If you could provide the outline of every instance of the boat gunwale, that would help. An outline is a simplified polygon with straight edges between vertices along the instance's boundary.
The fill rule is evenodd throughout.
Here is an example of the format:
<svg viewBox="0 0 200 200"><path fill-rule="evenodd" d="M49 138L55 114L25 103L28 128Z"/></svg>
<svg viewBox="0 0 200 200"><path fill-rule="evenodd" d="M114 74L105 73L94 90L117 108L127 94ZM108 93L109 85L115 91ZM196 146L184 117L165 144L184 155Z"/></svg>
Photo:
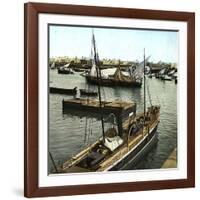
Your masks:
<svg viewBox="0 0 200 200"><path fill-rule="evenodd" d="M145 131L146 133L144 134L144 130L141 130L139 134L131 140L130 144L124 143L121 145L106 158L108 159L112 159L113 156L116 156L116 152L118 155L119 153L121 154L122 149L123 151L123 147L125 152L126 149L125 148L127 148L129 149L129 146L132 146L130 151L129 151L123 155L123 157L118 160L113 164L112 163L112 167L122 160L123 159L128 155L142 143L148 136L147 130ZM65 165L65 163L72 161L72 163L68 165L68 166L63 169L66 170L72 167L77 164L80 160L87 156L88 153L91 149L92 148L99 143L102 142L102 137L101 137L94 143L89 146L85 149L84 149L76 155L75 156L77 160L74 160L74 164L73 161L73 157L62 164ZM152 127L149 132L150 132L151 135L152 130L156 127L159 122L159 121L157 118L150 126ZM100 167L97 169L97 173L99 171L108 171L111 167L111 166L104 170L99 170L102 169L101 164L105 162L105 158L104 160L103 159L99 164ZM137 138L142 136L143 133L144 135L144 137L143 137L134 145L133 145ZM80 157L78 156L79 154L80 156ZM128 147L126 147L127 145Z"/></svg>

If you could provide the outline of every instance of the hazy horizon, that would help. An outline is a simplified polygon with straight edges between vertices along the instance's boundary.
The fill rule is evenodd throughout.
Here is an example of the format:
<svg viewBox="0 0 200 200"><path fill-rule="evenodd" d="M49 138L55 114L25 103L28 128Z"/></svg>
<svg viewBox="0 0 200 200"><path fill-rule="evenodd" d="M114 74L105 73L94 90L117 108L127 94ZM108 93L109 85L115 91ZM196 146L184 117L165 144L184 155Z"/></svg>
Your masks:
<svg viewBox="0 0 200 200"><path fill-rule="evenodd" d="M144 49L145 47L146 57L150 55L151 56L149 60L151 62L159 62L159 61L171 63L178 63L178 32L172 31L147 30L129 29L103 28L81 27L50 25L49 28L49 54L50 58L55 57L62 57L66 56L71 57L79 57L77 58L85 57L90 58L91 49L92 31L94 32L98 51L100 59L119 59L124 61L128 61L143 60Z"/></svg>

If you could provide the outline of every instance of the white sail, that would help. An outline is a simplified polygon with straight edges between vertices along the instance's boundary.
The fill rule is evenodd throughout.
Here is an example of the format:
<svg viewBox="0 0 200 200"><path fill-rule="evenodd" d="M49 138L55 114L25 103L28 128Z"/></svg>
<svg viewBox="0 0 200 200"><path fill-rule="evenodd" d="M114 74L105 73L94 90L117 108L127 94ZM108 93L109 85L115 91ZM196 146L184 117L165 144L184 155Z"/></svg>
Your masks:
<svg viewBox="0 0 200 200"><path fill-rule="evenodd" d="M164 68L158 73L161 75L163 75L165 72L166 68Z"/></svg>
<svg viewBox="0 0 200 200"><path fill-rule="evenodd" d="M135 70L132 74L132 76L136 78L137 79L142 79L144 71L144 61L142 61L142 62L138 64ZM149 56L145 59L145 63L149 60L150 56Z"/></svg>
<svg viewBox="0 0 200 200"><path fill-rule="evenodd" d="M169 72L168 75L173 75L175 72L175 70L173 70Z"/></svg>
<svg viewBox="0 0 200 200"><path fill-rule="evenodd" d="M94 50L95 46L95 40L94 33L92 33L92 43L91 52L91 56L92 66L90 72L90 76L97 77L96 65L94 56L95 56Z"/></svg>
<svg viewBox="0 0 200 200"><path fill-rule="evenodd" d="M93 59L92 60L92 66L90 72L90 76L97 77L96 65Z"/></svg>
<svg viewBox="0 0 200 200"><path fill-rule="evenodd" d="M66 68L68 68L70 65L70 63L68 63L63 66Z"/></svg>
<svg viewBox="0 0 200 200"><path fill-rule="evenodd" d="M55 69L55 62L52 63L50 68L53 69Z"/></svg>

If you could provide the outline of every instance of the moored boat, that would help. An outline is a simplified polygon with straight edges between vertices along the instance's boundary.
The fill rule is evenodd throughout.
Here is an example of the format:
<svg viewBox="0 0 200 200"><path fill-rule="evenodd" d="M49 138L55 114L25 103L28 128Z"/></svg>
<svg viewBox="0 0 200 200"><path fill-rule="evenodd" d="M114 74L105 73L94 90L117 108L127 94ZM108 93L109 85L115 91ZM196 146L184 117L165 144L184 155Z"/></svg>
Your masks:
<svg viewBox="0 0 200 200"><path fill-rule="evenodd" d="M65 94L76 95L77 91L77 87L71 89L61 88L54 87L50 87L49 91L51 92L49 93L63 94Z"/></svg>
<svg viewBox="0 0 200 200"><path fill-rule="evenodd" d="M70 172L84 172L105 171L120 170L124 168L129 164L136 164L140 160L142 156L149 152L149 148L157 141L157 134L156 132L159 121L159 116L160 106L153 106L148 108L148 110L144 118L144 114L142 113L135 115L129 116L122 124L122 132L119 134L118 130L112 127L106 131L104 136L91 145L74 156L70 159L63 163L62 171L67 173Z"/></svg>
<svg viewBox="0 0 200 200"><path fill-rule="evenodd" d="M86 89L80 89L80 95L92 96L96 96L99 94L97 92L92 90Z"/></svg>
<svg viewBox="0 0 200 200"><path fill-rule="evenodd" d="M59 68L58 70L58 74L74 74L73 70L69 67L70 65L70 63L69 63L65 65L64 66Z"/></svg>
<svg viewBox="0 0 200 200"><path fill-rule="evenodd" d="M89 84L99 85L99 84L103 86L116 86L137 87L141 87L142 83L142 78L141 67L143 70L143 62L141 63L133 69L133 67L131 67L129 75L125 75L121 69L120 66L120 62L119 64L114 73L115 74L109 75L105 75L107 74L102 73L102 66L99 66L99 72L98 72L97 73L96 67L94 60L94 59L92 59L92 66L89 72L85 75L86 79ZM93 58L94 53L95 39L93 33L92 40L92 49L91 53L92 53L91 57ZM95 58L100 63L98 55L98 52ZM101 72L101 76L102 77L98 77L100 75ZM102 80L100 81L99 82L99 78ZM146 62L149 58L149 57L146 60ZM98 73L99 73L99 75L97 74Z"/></svg>
<svg viewBox="0 0 200 200"><path fill-rule="evenodd" d="M68 173L79 172L94 172L118 170L124 169L130 164L136 164L145 154L149 152L151 147L157 142L157 129L159 122L160 110L160 106L156 105L152 105L146 109L146 89L144 69L145 69L145 54L144 57L143 78L144 84L144 111L141 113L136 113L136 103L132 102L127 102L117 101L107 102L101 100L101 73L98 62L96 49L94 44L94 60L97 71L98 85L98 92L99 100L92 100L76 99L63 101L63 107L66 109L86 110L88 112L93 112L100 115L102 130L102 136L95 142L68 160L63 163L62 168L62 172ZM112 117L112 124L106 131L104 125L106 116Z"/></svg>
<svg viewBox="0 0 200 200"><path fill-rule="evenodd" d="M141 80L137 80L127 77L126 76L126 80L124 79L116 79L112 77L108 77L110 78L102 78L101 81L101 85L104 86L120 86L133 87L133 86L137 87L141 87L142 83L142 81ZM93 77L89 75L87 75L85 76L88 83L91 84L97 85L98 84L98 80L97 77Z"/></svg>

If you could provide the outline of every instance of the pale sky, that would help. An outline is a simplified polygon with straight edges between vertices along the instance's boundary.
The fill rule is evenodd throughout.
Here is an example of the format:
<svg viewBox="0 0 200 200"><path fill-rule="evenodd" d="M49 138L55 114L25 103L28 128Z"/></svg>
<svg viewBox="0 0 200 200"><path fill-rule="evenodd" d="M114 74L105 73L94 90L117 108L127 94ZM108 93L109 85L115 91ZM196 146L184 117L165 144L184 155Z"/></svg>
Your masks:
<svg viewBox="0 0 200 200"><path fill-rule="evenodd" d="M97 47L100 59L105 58L125 60L132 61L139 60L143 60L143 53L144 47L146 52L146 57L150 55L151 57L148 61L159 62L157 61L168 62L178 62L178 32L170 31L137 30L131 29L98 28L84 27L57 26L51 25L49 29L49 42L50 40L49 49L50 57L63 56L76 57L90 57L91 47L92 30L94 31Z"/></svg>

